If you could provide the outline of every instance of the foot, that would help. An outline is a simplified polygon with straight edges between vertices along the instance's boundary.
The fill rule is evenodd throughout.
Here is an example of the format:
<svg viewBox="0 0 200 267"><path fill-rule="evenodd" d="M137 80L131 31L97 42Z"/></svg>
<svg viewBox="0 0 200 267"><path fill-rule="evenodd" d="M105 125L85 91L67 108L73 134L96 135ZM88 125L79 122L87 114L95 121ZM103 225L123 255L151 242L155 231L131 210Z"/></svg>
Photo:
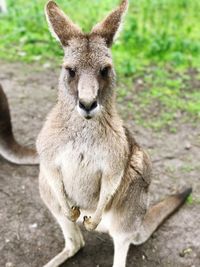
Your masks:
<svg viewBox="0 0 200 267"><path fill-rule="evenodd" d="M93 221L91 217L84 216L83 220L83 224L86 229L86 230L91 231L96 229L98 224Z"/></svg>
<svg viewBox="0 0 200 267"><path fill-rule="evenodd" d="M79 207L73 206L71 207L70 218L69 218L72 222L76 222L80 215L81 214L80 211Z"/></svg>

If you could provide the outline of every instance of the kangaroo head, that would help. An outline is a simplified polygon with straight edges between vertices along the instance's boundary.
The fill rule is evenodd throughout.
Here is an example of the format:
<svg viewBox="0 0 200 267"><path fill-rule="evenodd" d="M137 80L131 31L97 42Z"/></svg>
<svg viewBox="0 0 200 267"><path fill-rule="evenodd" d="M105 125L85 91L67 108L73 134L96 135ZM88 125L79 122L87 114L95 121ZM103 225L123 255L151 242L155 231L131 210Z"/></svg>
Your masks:
<svg viewBox="0 0 200 267"><path fill-rule="evenodd" d="M115 76L110 49L120 26L123 17L128 5L128 0L123 0L117 9L113 11L101 22L94 27L89 34L84 34L79 27L74 24L59 8L55 2L49 1L46 6L46 15L52 34L59 40L63 47L64 51L64 62L61 73L60 80L60 90L62 90L62 97L71 95L80 115L87 119L89 119L100 113L102 109L107 107L105 106L109 104L109 101L113 94L113 85L115 80Z"/></svg>

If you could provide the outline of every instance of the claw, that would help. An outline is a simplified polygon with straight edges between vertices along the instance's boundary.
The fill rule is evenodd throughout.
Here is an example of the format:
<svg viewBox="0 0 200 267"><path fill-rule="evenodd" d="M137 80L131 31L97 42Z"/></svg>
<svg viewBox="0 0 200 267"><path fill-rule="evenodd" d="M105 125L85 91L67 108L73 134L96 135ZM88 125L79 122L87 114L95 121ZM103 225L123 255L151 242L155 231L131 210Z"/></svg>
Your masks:
<svg viewBox="0 0 200 267"><path fill-rule="evenodd" d="M95 229L96 229L97 225L94 221L93 223L91 216L84 216L83 219L83 224L85 228L89 231L91 231Z"/></svg>
<svg viewBox="0 0 200 267"><path fill-rule="evenodd" d="M90 217L92 216L84 216L83 218L84 222L92 218Z"/></svg>
<svg viewBox="0 0 200 267"><path fill-rule="evenodd" d="M70 218L69 218L72 222L76 222L80 215L80 211L79 207L73 206L72 205L71 210Z"/></svg>

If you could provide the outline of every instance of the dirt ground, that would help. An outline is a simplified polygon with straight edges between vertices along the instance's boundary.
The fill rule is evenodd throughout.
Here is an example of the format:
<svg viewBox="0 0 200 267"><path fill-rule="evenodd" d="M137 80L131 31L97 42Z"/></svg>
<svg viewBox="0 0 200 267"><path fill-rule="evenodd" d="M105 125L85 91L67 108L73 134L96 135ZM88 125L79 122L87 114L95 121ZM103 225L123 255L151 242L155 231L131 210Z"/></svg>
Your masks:
<svg viewBox="0 0 200 267"><path fill-rule="evenodd" d="M156 133L136 125L132 120L126 122L134 132L139 143L148 150L154 163L155 175L151 186L152 200L156 201L165 195L173 193L177 189L190 184L193 188L193 200L183 206L178 212L165 222L146 244L137 247L131 246L128 258L128 266L143 267L200 267L200 261L200 168L200 125L195 126L187 125L179 125L177 133L169 133L165 131ZM38 190L38 167L15 166L0 158L0 238L0 266L13 267L41 267L63 248L63 240L61 232L51 215L41 201ZM46 69L35 65L12 64L0 62L0 80L8 96L11 109L14 130L17 140L26 145L34 144L37 135L48 112L56 101L56 91L58 76L58 71ZM75 266L107 267L112 265L113 247L111 240L105 235L84 232L86 247L61 267Z"/></svg>

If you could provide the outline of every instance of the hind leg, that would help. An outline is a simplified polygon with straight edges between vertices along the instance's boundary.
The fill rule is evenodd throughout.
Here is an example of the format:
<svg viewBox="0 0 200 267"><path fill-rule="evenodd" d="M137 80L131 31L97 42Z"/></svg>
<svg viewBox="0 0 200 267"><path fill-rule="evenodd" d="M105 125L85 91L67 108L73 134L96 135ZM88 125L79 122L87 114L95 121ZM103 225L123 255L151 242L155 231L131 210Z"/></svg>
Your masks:
<svg viewBox="0 0 200 267"><path fill-rule="evenodd" d="M63 250L49 262L43 267L57 267L64 262L69 258L76 254L84 245L85 244L80 229L77 224L68 220L66 216L62 213L62 210L54 194L49 186L47 181L46 181L45 177L40 174L39 178L40 182L39 184L41 197L46 205L54 216L59 224L62 230L64 237L65 241L65 245Z"/></svg>
<svg viewBox="0 0 200 267"><path fill-rule="evenodd" d="M84 245L84 241L82 235L78 226L74 225L74 223L65 218L60 216L60 217L57 216L56 218L62 229L65 240L65 244L64 249L49 262L43 267L57 267L61 264L63 263L69 258L75 255Z"/></svg>
<svg viewBox="0 0 200 267"><path fill-rule="evenodd" d="M125 267L126 265L126 261L129 248L129 247L131 243L131 235L129 235L121 233L122 234L117 234L113 236L114 248L114 254L113 267Z"/></svg>
<svg viewBox="0 0 200 267"><path fill-rule="evenodd" d="M114 242L114 260L113 267L126 267L126 262L127 256L130 245L133 241L135 235L140 228L147 208L148 202L148 191L144 190L139 181L136 178L133 183L129 184L129 186L125 192L124 190L124 195L122 194L116 196L116 200L113 201L112 206L109 212L110 216L109 227L109 233L112 237Z"/></svg>

